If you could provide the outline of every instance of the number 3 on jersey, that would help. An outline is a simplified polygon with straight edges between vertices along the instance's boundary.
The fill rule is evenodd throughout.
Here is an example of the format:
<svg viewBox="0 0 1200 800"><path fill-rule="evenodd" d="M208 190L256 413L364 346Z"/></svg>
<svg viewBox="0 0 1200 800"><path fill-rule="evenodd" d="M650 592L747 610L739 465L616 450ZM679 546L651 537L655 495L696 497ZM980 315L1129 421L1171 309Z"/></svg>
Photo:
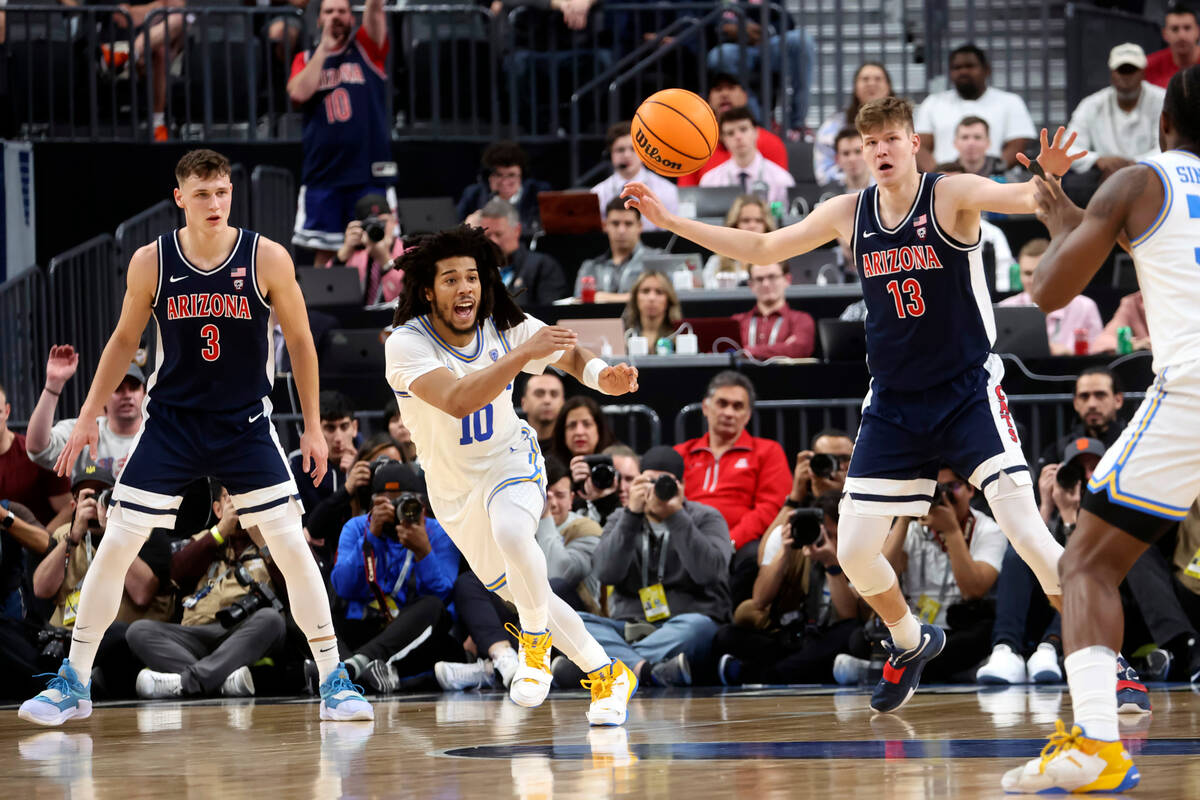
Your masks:
<svg viewBox="0 0 1200 800"><path fill-rule="evenodd" d="M918 317L925 313L925 307L921 292L920 283L915 279L911 278L903 281L893 280L888 283L886 288L893 298L898 317L903 319L907 316Z"/></svg>
<svg viewBox="0 0 1200 800"><path fill-rule="evenodd" d="M469 445L475 442L487 441L493 434L493 409L490 404L475 412L461 419L462 429L459 445Z"/></svg>
<svg viewBox="0 0 1200 800"><path fill-rule="evenodd" d="M219 330L215 324L206 324L201 328L200 333L205 340L205 347L201 350L201 355L204 360L211 362L217 360L220 355Z"/></svg>

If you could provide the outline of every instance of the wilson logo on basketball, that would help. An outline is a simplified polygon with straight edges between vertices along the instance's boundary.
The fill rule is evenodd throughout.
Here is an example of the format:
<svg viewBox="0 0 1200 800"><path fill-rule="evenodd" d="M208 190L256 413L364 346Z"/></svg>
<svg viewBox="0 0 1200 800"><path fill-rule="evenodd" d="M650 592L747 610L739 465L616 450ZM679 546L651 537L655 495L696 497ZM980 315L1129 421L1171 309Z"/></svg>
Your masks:
<svg viewBox="0 0 1200 800"><path fill-rule="evenodd" d="M635 143L642 151L645 158L671 170L680 170L684 167L681 162L668 159L663 157L657 147L652 145L639 127L635 132Z"/></svg>
<svg viewBox="0 0 1200 800"><path fill-rule="evenodd" d="M200 293L169 297L167 301L167 316L168 320L202 317L224 317L238 319L251 319L247 298L243 296L226 295L213 293Z"/></svg>

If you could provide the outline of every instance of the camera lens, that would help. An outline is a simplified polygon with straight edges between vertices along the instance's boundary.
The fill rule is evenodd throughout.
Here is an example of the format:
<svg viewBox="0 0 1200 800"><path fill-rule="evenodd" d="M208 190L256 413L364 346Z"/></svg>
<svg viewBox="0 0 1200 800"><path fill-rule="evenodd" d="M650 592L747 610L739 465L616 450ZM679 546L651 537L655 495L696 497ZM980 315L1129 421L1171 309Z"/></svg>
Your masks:
<svg viewBox="0 0 1200 800"><path fill-rule="evenodd" d="M679 491L677 482L673 476L669 475L660 475L655 479L653 487L655 496L662 502L668 502L677 496Z"/></svg>
<svg viewBox="0 0 1200 800"><path fill-rule="evenodd" d="M818 508L802 508L794 510L789 519L792 537L792 547L798 549L812 544L820 537L823 512Z"/></svg>
<svg viewBox="0 0 1200 800"><path fill-rule="evenodd" d="M414 494L408 493L396 499L393 503L396 511L397 521L406 524L414 524L419 523L424 506L420 499Z"/></svg>
<svg viewBox="0 0 1200 800"><path fill-rule="evenodd" d="M815 477L823 478L827 479L831 477L836 467L836 462L834 458L827 454L818 453L813 455L810 460L809 465L810 470Z"/></svg>
<svg viewBox="0 0 1200 800"><path fill-rule="evenodd" d="M363 228L365 233L372 242L380 242L384 237L385 230L382 221L377 217L372 216L363 220Z"/></svg>
<svg viewBox="0 0 1200 800"><path fill-rule="evenodd" d="M594 487L598 490L605 490L610 488L614 485L616 473L613 465L600 463L592 466L590 474L591 481Z"/></svg>
<svg viewBox="0 0 1200 800"><path fill-rule="evenodd" d="M1056 481L1063 489L1072 489L1082 481L1083 477L1083 473L1082 469L1077 462L1073 461L1062 465L1056 473Z"/></svg>

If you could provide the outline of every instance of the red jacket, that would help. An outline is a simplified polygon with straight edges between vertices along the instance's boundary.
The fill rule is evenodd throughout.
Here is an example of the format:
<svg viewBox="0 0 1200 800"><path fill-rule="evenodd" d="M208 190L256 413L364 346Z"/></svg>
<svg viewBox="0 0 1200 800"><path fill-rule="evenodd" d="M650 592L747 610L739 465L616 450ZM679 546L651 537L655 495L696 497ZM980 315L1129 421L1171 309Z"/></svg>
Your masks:
<svg viewBox="0 0 1200 800"><path fill-rule="evenodd" d="M775 356L785 356L791 358L806 358L812 356L814 347L815 325L813 318L808 313L791 309L785 305L781 310L764 317L758 312L757 306L748 311L731 316L740 324L742 346L756 359L765 359ZM756 319L754 341L750 337L752 323Z"/></svg>
<svg viewBox="0 0 1200 800"><path fill-rule="evenodd" d="M760 126L758 130L757 148L764 158L777 164L786 170L788 166L788 159L786 147L780 137L768 130ZM680 177L677 181L678 186L698 186L701 177L707 172L731 158L730 151L719 141L717 146L707 162L698 171Z"/></svg>
<svg viewBox="0 0 1200 800"><path fill-rule="evenodd" d="M1166 89L1171 77L1181 69L1175 62L1170 48L1164 48L1148 55L1144 77L1145 81Z"/></svg>
<svg viewBox="0 0 1200 800"><path fill-rule="evenodd" d="M676 445L675 449L684 457L684 491L688 500L711 506L720 512L728 524L731 539L736 549L758 539L765 533L767 525L776 517L792 485L792 475L782 448L777 442L752 436L744 430L737 441L722 456L719 463L715 463L707 435Z"/></svg>

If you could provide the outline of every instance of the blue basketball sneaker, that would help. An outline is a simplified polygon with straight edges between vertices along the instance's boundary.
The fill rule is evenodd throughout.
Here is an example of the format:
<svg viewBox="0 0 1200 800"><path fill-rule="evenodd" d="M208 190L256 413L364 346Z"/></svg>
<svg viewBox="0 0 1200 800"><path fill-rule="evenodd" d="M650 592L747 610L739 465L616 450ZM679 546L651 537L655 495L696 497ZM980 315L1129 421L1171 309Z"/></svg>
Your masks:
<svg viewBox="0 0 1200 800"><path fill-rule="evenodd" d="M890 639L882 643L890 655L883 669L883 675L872 696L870 706L877 712L885 713L897 710L909 700L917 688L924 666L941 652L945 645L946 639L943 629L932 624L921 624L921 640L915 648L900 652Z"/></svg>
<svg viewBox="0 0 1200 800"><path fill-rule="evenodd" d="M33 698L24 702L17 713L20 718L38 724L48 726L57 726L72 718L86 719L92 713L92 704L90 694L90 686L82 683L68 659L64 659L57 674L43 674L50 678L47 688Z"/></svg>
<svg viewBox="0 0 1200 800"><path fill-rule="evenodd" d="M335 721L373 720L373 709L362 693L362 689L351 682L344 664L340 662L320 686L321 703L320 710L320 719Z"/></svg>
<svg viewBox="0 0 1200 800"><path fill-rule="evenodd" d="M1138 674L1130 665L1123 655L1117 654L1117 699L1118 713L1131 713L1138 714L1151 713L1151 702L1146 687L1140 681Z"/></svg>

